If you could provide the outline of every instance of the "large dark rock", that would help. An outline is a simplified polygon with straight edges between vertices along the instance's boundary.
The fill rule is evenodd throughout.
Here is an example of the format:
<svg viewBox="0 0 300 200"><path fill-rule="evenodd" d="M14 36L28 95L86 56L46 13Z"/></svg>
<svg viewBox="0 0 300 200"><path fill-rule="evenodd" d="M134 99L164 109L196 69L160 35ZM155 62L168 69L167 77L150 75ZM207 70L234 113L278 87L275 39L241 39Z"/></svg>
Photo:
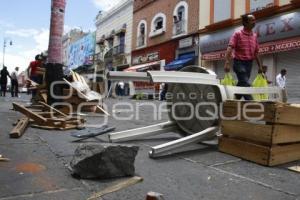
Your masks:
<svg viewBox="0 0 300 200"><path fill-rule="evenodd" d="M138 152L139 147L135 146L122 145L110 144L82 144L75 150L75 154L70 164L74 175L78 176L81 178L89 178L87 179L96 178L102 179L109 178L129 176L133 176L135 172L134 162L136 156Z"/></svg>

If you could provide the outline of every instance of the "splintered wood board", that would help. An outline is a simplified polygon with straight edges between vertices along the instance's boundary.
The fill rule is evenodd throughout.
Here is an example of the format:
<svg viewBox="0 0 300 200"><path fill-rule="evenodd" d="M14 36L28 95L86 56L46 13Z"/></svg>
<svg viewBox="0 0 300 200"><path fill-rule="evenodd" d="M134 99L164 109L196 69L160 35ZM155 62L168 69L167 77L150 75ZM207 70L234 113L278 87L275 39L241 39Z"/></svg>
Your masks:
<svg viewBox="0 0 300 200"><path fill-rule="evenodd" d="M274 144L280 144L300 142L300 126L291 125L271 124L270 125L253 123L241 121L235 121L223 120L221 123L222 134L226 136L239 139L252 141L258 143L262 143L270 146Z"/></svg>
<svg viewBox="0 0 300 200"><path fill-rule="evenodd" d="M300 107L293 104L288 104L277 102L272 102L268 101L264 102L246 101L234 101L232 100L224 102L221 112L222 111L223 116L228 117L235 117L239 111L243 112L243 108L246 108L243 106L248 105L246 109L259 109L262 107L254 104L260 103L258 104L262 105L263 110L260 112L247 112L247 116L250 117L258 117L263 116L261 120L261 121L265 121L270 123L283 124L296 125L300 125ZM244 114L243 116L242 114L240 119L228 119L231 120L246 120Z"/></svg>
<svg viewBox="0 0 300 200"><path fill-rule="evenodd" d="M41 116L26 108L24 106L17 103L13 103L13 106L14 110L15 110L21 113L29 118L34 120L35 121L40 123L44 123L47 122L47 119Z"/></svg>
<svg viewBox="0 0 300 200"><path fill-rule="evenodd" d="M292 166L287 168L290 169L288 170L300 173L300 166Z"/></svg>
<svg viewBox="0 0 300 200"><path fill-rule="evenodd" d="M10 138L20 138L24 133L29 123L29 118L25 117L27 118L23 118L19 120L17 124L10 133Z"/></svg>
<svg viewBox="0 0 300 200"><path fill-rule="evenodd" d="M283 164L294 161L300 160L300 143L291 144L283 145L274 145L270 147L257 144L246 141L225 137L219 137L219 149L220 151L237 157L257 163L262 165L269 166L273 166Z"/></svg>

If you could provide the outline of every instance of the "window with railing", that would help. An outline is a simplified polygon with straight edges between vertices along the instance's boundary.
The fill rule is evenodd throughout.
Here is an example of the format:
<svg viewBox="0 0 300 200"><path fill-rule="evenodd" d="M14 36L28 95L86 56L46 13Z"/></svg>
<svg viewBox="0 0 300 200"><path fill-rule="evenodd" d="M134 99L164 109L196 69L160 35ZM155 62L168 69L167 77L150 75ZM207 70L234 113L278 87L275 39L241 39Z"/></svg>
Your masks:
<svg viewBox="0 0 300 200"><path fill-rule="evenodd" d="M151 26L151 31L149 35L149 37L154 37L165 33L166 29L166 15L162 13L159 13L155 15L152 21Z"/></svg>
<svg viewBox="0 0 300 200"><path fill-rule="evenodd" d="M176 6L173 13L173 23L174 21L173 28L173 34L174 36L183 34L187 33L187 28L188 28L187 24L188 20L188 6L187 2L183 1L180 1Z"/></svg>
<svg viewBox="0 0 300 200"><path fill-rule="evenodd" d="M181 34L186 33L185 24L185 20L179 20L181 21L174 22L173 33L174 35L178 35Z"/></svg>
<svg viewBox="0 0 300 200"><path fill-rule="evenodd" d="M113 50L113 55L115 55L124 54L125 52L125 44L121 44L119 45L114 47Z"/></svg>
<svg viewBox="0 0 300 200"><path fill-rule="evenodd" d="M145 35L142 35L142 34L138 36L138 46L140 47L145 45Z"/></svg>
<svg viewBox="0 0 300 200"><path fill-rule="evenodd" d="M139 23L137 33L137 46L140 47L145 46L146 44L146 35L147 29L146 22L147 21L143 20Z"/></svg>

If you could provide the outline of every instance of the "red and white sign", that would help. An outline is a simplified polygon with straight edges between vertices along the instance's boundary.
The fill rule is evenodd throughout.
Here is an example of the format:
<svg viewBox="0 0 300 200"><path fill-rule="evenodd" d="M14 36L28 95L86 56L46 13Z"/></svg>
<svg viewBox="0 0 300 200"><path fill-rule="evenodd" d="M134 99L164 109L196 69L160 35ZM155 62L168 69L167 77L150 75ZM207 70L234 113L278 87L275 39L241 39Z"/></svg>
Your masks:
<svg viewBox="0 0 300 200"><path fill-rule="evenodd" d="M287 51L300 48L300 38L296 38L294 39L287 40L272 42L266 43L261 45L259 49L259 54L266 54L279 52L283 51Z"/></svg>
<svg viewBox="0 0 300 200"><path fill-rule="evenodd" d="M260 45L259 52L260 55L274 53L286 51L289 51L295 49L299 49L300 47L300 37L299 37L291 39L283 40L272 42L265 43ZM214 52L205 54L202 55L202 60L220 60L225 59L225 57L226 51L216 51L218 52Z"/></svg>

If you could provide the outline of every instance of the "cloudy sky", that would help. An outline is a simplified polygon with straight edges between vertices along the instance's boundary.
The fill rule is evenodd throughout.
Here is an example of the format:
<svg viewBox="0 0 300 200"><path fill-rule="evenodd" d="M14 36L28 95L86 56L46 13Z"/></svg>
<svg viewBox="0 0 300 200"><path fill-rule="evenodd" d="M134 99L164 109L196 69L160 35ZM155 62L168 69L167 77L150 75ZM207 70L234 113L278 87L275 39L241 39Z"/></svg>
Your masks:
<svg viewBox="0 0 300 200"><path fill-rule="evenodd" d="M10 71L16 66L18 66L23 70L27 67L30 61L33 60L35 55L47 49L48 47L50 16L50 10L51 0L1 0L0 9L0 42L1 46L0 55L0 69L2 69L3 47L4 38L7 42L5 57L5 64ZM94 20L99 10L107 11L118 3L125 0L67 0L67 4L65 18L65 32L75 27L79 27L85 31L95 30ZM12 41L12 46L9 45L9 41Z"/></svg>

